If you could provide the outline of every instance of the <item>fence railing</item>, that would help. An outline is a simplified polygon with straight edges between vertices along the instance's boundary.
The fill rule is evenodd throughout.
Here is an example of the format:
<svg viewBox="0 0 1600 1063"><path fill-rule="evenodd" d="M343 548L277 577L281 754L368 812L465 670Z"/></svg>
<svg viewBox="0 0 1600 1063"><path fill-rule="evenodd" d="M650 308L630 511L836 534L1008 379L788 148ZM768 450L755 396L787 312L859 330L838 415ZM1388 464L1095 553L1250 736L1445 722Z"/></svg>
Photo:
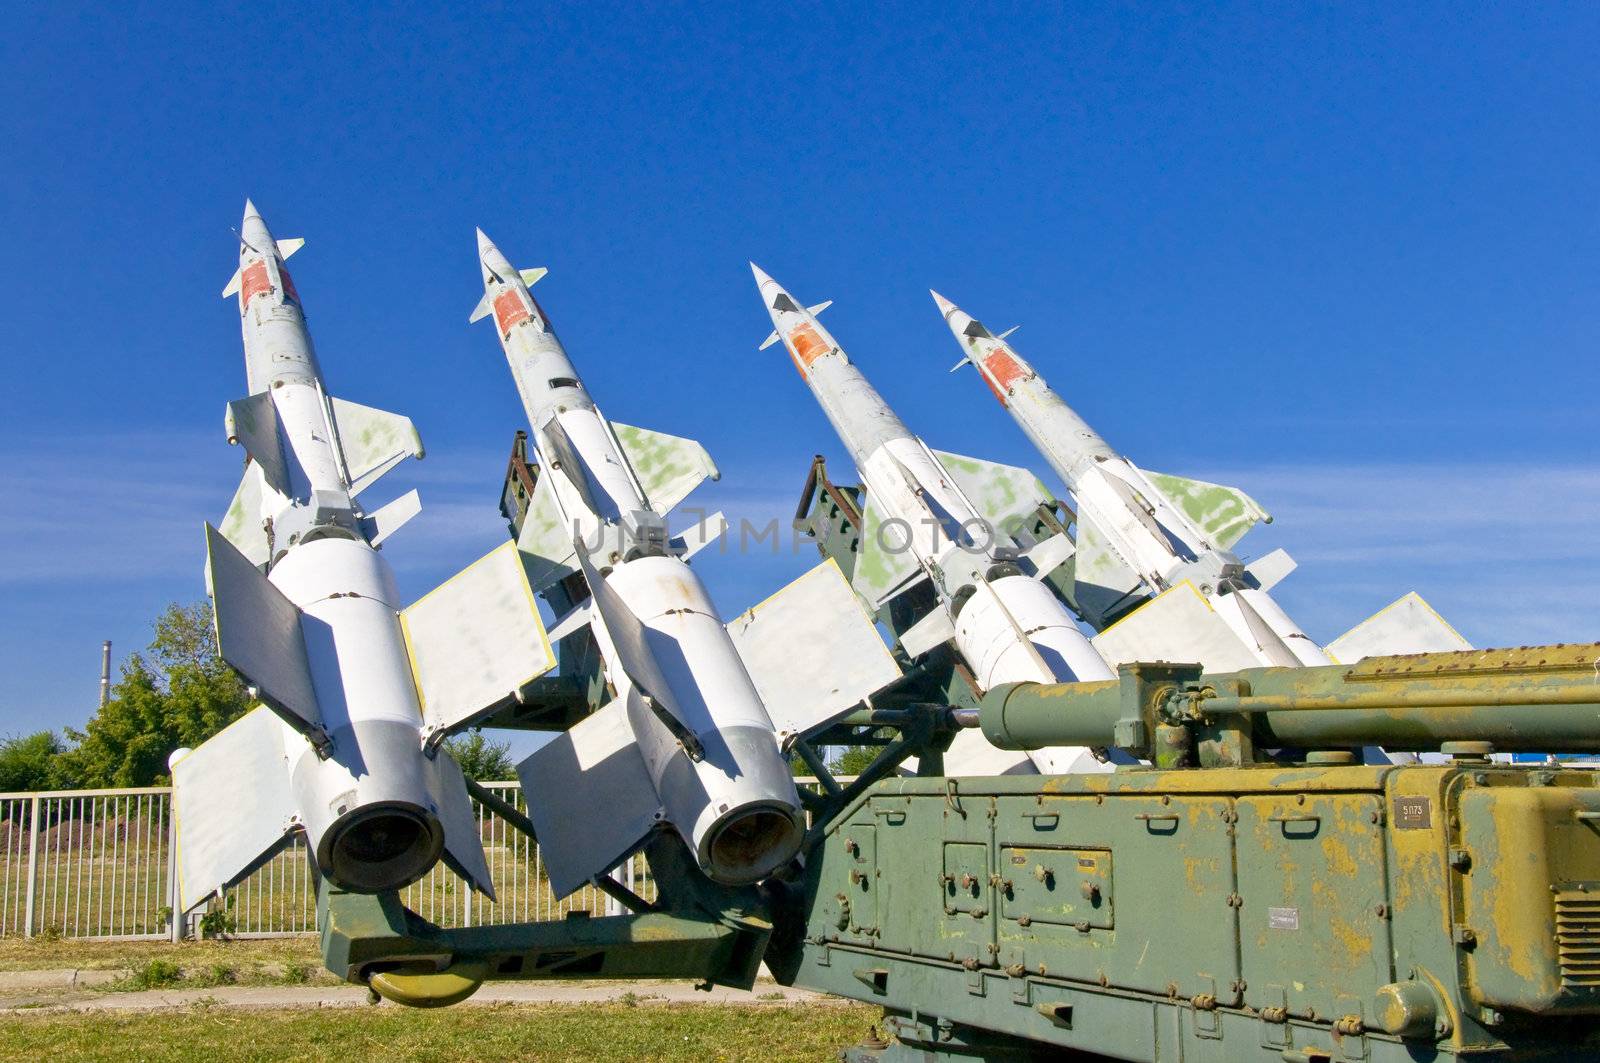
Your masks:
<svg viewBox="0 0 1600 1063"><path fill-rule="evenodd" d="M204 931L239 936L282 936L316 931L316 892L301 836L205 911L177 919L170 788L0 793L0 937L48 935L89 938L180 938ZM591 885L560 901L552 894L538 846L474 801L479 828L497 896L493 902L477 893L441 863L401 895L409 908L441 926L481 925L558 918L568 912L615 913L616 903ZM643 858L635 856L615 874L644 899L655 899L655 890ZM525 809L517 782L483 784L520 810Z"/></svg>

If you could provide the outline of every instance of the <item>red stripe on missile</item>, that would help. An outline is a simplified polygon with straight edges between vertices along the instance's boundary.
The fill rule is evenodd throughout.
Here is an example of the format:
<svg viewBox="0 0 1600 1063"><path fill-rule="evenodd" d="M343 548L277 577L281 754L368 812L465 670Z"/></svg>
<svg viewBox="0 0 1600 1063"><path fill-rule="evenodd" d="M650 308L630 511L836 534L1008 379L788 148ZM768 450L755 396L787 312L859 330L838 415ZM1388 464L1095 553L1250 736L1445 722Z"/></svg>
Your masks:
<svg viewBox="0 0 1600 1063"><path fill-rule="evenodd" d="M508 289L500 294L494 301L494 311L497 323L503 335L508 337L512 328L518 324L531 319L532 314L515 289Z"/></svg>
<svg viewBox="0 0 1600 1063"><path fill-rule="evenodd" d="M279 274L284 291L286 299L298 306L302 305L291 276L280 262L279 269Z"/></svg>
<svg viewBox="0 0 1600 1063"><path fill-rule="evenodd" d="M821 338L809 323L803 323L791 332L788 337L792 347L795 363L804 375L814 361L829 350L830 346Z"/></svg>
<svg viewBox="0 0 1600 1063"><path fill-rule="evenodd" d="M985 380L1003 405L1007 404L1006 398L1014 381L1028 376L1028 370L1021 364L1003 347L996 347L984 360Z"/></svg>
<svg viewBox="0 0 1600 1063"><path fill-rule="evenodd" d="M270 293L273 289L265 262L258 261L245 269L241 278L241 306L247 306L253 297L259 294Z"/></svg>

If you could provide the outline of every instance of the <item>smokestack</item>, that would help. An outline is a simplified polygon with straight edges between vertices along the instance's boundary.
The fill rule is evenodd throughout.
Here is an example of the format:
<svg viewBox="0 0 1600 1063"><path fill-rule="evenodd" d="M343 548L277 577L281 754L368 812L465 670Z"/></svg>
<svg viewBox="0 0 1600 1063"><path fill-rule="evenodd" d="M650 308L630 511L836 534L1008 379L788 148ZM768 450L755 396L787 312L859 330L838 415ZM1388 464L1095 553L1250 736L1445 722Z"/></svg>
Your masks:
<svg viewBox="0 0 1600 1063"><path fill-rule="evenodd" d="M111 651L112 641L104 640L102 648L102 663L100 685L99 706L103 709L108 702L110 681Z"/></svg>

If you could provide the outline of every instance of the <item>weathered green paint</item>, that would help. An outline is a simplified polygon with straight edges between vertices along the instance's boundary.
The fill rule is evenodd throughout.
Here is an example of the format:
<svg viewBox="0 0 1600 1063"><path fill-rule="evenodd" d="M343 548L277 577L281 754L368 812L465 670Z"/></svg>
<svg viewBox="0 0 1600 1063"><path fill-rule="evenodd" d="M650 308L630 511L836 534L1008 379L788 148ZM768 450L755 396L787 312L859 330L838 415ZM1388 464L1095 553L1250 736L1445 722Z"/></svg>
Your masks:
<svg viewBox="0 0 1600 1063"><path fill-rule="evenodd" d="M1001 535L1014 538L1023 530L1033 525L1038 507L1054 502L1052 495L1042 482L1027 469L935 450L936 457L980 515Z"/></svg>
<svg viewBox="0 0 1600 1063"><path fill-rule="evenodd" d="M1271 522L1271 516L1246 493L1234 488L1173 475L1148 472L1144 473L1166 497L1175 505L1220 548L1228 549L1259 521Z"/></svg>
<svg viewBox="0 0 1600 1063"><path fill-rule="evenodd" d="M613 422L612 427L649 505L659 514L665 515L706 478L717 479L720 474L704 447L696 441Z"/></svg>
<svg viewBox="0 0 1600 1063"><path fill-rule="evenodd" d="M419 435L410 419L405 416L337 398L330 398L330 408L346 466L353 480L361 477L399 454L412 454L420 457L423 451Z"/></svg>
<svg viewBox="0 0 1600 1063"><path fill-rule="evenodd" d="M1558 965L1551 890L1564 873L1600 874L1600 835L1556 838L1538 855L1476 846L1467 871L1450 869L1454 821L1466 832L1507 829L1518 817L1500 804L1587 804L1600 775L1593 771L1538 772L1530 769L1464 765L1151 770L1050 778L898 779L881 782L831 819L821 848L808 859L804 895L782 910L767 961L780 980L885 1006L889 1030L926 1055L881 1058L1002 1058L1002 1050L1068 1048L1145 1061L1340 1059L1395 1063L1489 1052L1489 1058L1548 1061L1593 1057L1600 1040L1600 987L1564 987L1559 1003L1524 997L1516 1008L1485 992L1498 984L1525 991L1527 964ZM1453 931L1461 900L1444 886L1446 876L1481 882L1484 898L1518 933L1514 949L1502 953L1480 934L1476 948L1459 945ZM1406 1023L1431 1011L1439 1025ZM786 929L792 918L805 919L803 933ZM1555 1013L1585 1018L1552 1023ZM859 1048L852 1059L880 1058Z"/></svg>
<svg viewBox="0 0 1600 1063"><path fill-rule="evenodd" d="M892 527L887 530L878 508L869 497L863 513L863 524L851 586L875 611L891 591L905 583L919 569L915 556L909 549L899 548L895 536L904 533L902 528Z"/></svg>

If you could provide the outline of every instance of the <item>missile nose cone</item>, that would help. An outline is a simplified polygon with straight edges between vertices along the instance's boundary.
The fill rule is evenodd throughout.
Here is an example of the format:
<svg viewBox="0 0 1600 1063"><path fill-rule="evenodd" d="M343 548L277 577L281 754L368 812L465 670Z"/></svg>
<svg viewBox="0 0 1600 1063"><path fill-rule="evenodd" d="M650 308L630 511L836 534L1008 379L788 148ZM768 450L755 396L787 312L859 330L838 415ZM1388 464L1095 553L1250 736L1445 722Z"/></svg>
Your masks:
<svg viewBox="0 0 1600 1063"><path fill-rule="evenodd" d="M478 251L481 257L490 252L498 253L498 249L480 227L475 229Z"/></svg>
<svg viewBox="0 0 1600 1063"><path fill-rule="evenodd" d="M244 209L243 216L243 220L247 221L253 217L258 220L261 220L261 216L251 199L247 198Z"/></svg>
<svg viewBox="0 0 1600 1063"><path fill-rule="evenodd" d="M766 273L752 261L749 264L756 281L759 287L772 286L778 286L771 276Z"/></svg>
<svg viewBox="0 0 1600 1063"><path fill-rule="evenodd" d="M935 290L929 289L930 294L936 303L941 313L947 317L954 311L960 309Z"/></svg>

